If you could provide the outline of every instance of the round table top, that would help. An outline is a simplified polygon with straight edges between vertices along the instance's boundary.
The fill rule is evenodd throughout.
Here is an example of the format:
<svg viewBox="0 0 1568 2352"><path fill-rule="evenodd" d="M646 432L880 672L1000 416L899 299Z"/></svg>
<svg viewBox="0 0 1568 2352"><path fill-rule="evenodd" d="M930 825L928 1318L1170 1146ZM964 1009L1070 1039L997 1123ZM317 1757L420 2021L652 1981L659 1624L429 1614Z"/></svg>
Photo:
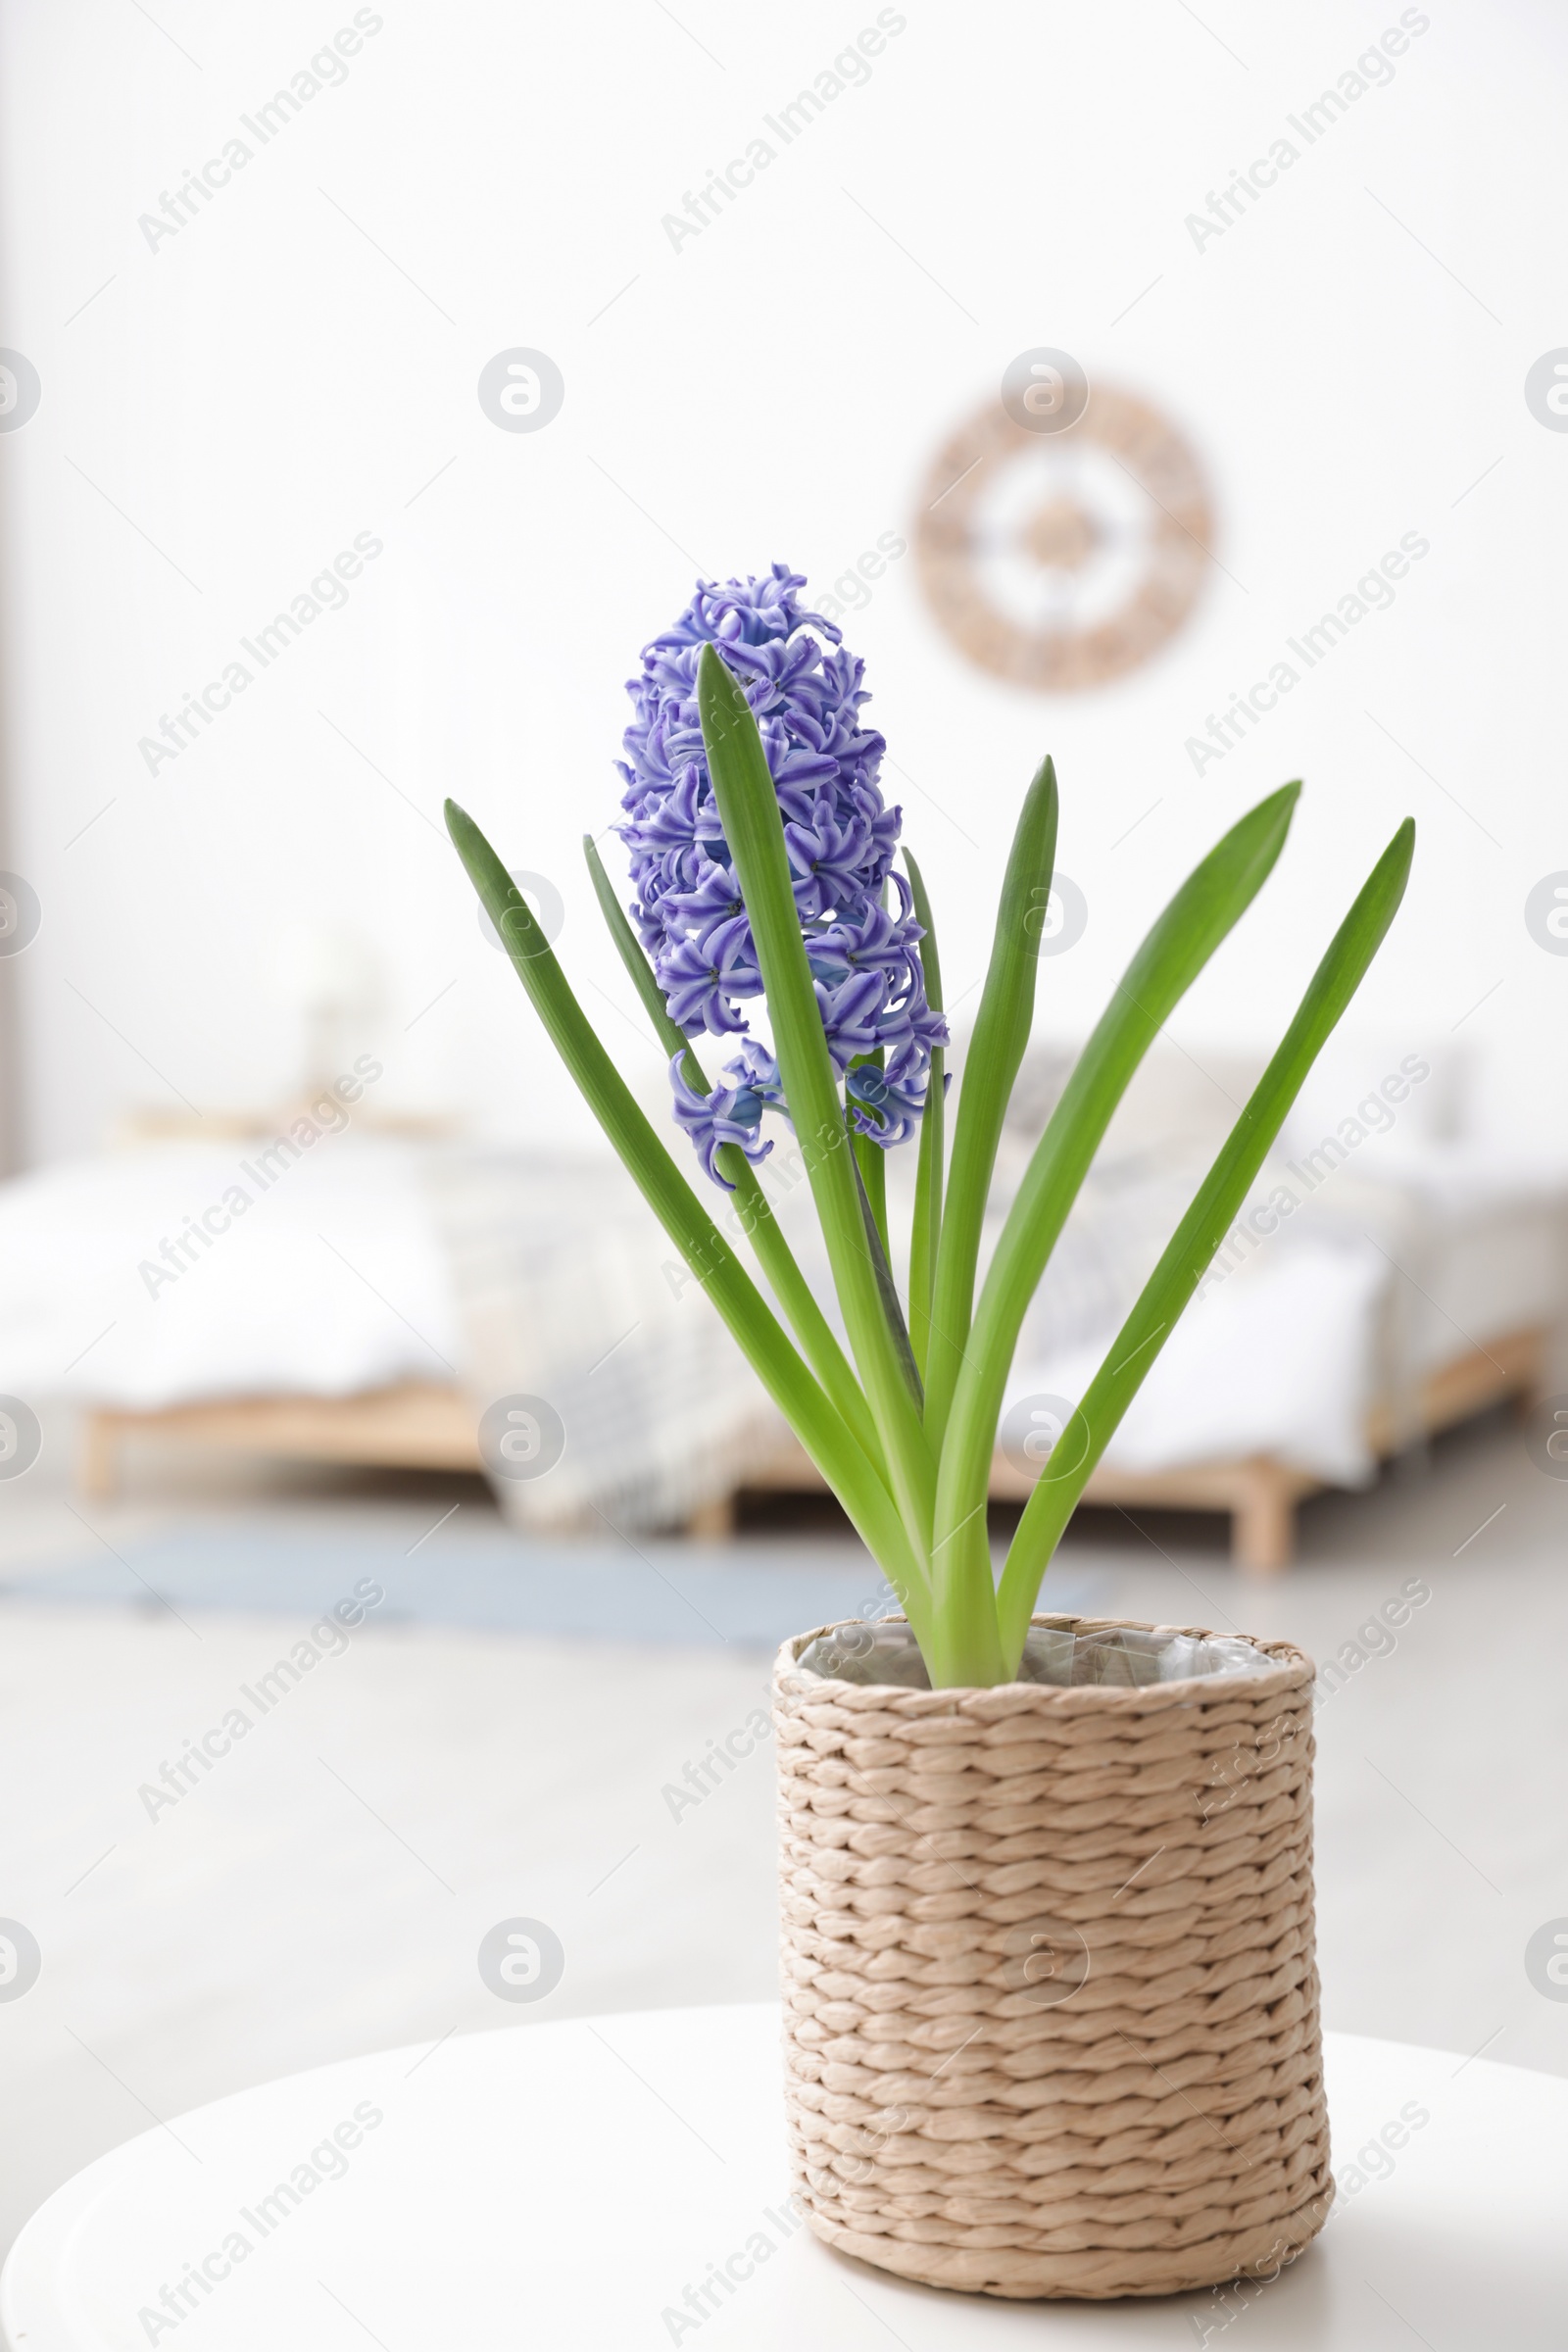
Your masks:
<svg viewBox="0 0 1568 2352"><path fill-rule="evenodd" d="M51 2196L20 2236L0 2280L0 2335L8 2352L349 2352L355 2347L635 2352L688 2343L757 2352L998 2351L1049 2339L1063 2352L1188 2344L1382 2352L1490 2344L1560 2350L1568 2308L1568 2081L1413 2046L1329 2035L1327 2068L1339 2202L1319 2241L1275 2280L1145 2302L1018 2304L931 2290L891 2278L820 2245L788 2206L776 2009L724 2007L617 2015L492 2032L346 2061L225 2098L115 2149Z"/></svg>

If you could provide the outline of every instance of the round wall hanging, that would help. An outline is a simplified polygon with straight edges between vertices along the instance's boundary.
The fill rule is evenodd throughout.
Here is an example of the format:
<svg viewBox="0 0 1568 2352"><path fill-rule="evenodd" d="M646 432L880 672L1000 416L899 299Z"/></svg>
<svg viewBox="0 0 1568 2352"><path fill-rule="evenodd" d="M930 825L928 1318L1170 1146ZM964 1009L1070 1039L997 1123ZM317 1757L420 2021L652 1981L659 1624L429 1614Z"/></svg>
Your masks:
<svg viewBox="0 0 1568 2352"><path fill-rule="evenodd" d="M1211 510L1200 460L1178 430L1143 399L1085 378L1065 353L1042 351L1019 355L1004 378L1001 400L986 403L936 453L923 486L914 537L919 576L934 613L947 634L979 667L1014 683L1054 692L1103 685L1147 660L1180 628L1198 600L1210 563Z"/></svg>

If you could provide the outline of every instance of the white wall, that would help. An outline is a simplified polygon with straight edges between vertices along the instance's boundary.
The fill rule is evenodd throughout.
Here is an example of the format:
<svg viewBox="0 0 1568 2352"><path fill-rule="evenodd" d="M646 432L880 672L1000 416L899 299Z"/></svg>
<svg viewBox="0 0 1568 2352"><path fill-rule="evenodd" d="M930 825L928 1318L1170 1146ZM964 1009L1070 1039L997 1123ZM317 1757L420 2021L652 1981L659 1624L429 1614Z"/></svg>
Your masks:
<svg viewBox="0 0 1568 2352"><path fill-rule="evenodd" d="M1045 700L965 667L931 625L906 559L853 626L895 758L916 782L907 826L937 888L950 995L978 978L1012 809L1040 751L1054 748L1065 793L1060 860L1091 900L1087 938L1044 970L1042 1024L1083 1026L1173 879L1252 798L1298 772L1309 787L1285 866L1181 1016L1192 1047L1263 1043L1366 867L1406 809L1422 827L1411 897L1367 991L1363 1024L1424 1049L1468 1019L1511 1126L1561 1132L1568 966L1526 936L1524 895L1568 857L1558 660L1568 444L1526 412L1525 369L1568 334L1559 152L1568 40L1547 5L1433 5L1389 86L1371 89L1241 222L1198 252L1183 220L1402 15L1397 0L1345 0L1289 15L1257 0L1125 0L1109 9L912 0L866 85L847 92L705 233L673 252L660 221L878 15L868 0L528 8L482 0L385 0L359 56L185 227L151 250L137 221L355 16L344 0L232 9L184 0L15 0L4 10L6 295L0 334L41 371L38 415L1 441L13 848L45 907L24 973L28 1128L35 1157L91 1145L117 1104L265 1099L292 1075L293 1029L268 991L280 938L318 915L351 921L381 949L386 1102L450 1103L530 1131L577 1114L431 820L452 790L491 826L509 860L558 876L569 906L561 952L633 1067L654 1057L588 983L625 1002L582 879L577 838L612 815L623 684L642 641L682 606L694 572L759 568L778 555L824 581L907 516L930 452L1025 346L1051 342L1168 409L1201 450L1219 493L1222 564L1194 623L1161 659L1105 692ZM1431 554L1245 746L1197 777L1183 742L1407 531ZM352 591L177 759L149 775L137 742L362 532L384 543ZM499 432L474 396L482 364L516 344L547 350L565 373L565 407L540 434Z"/></svg>

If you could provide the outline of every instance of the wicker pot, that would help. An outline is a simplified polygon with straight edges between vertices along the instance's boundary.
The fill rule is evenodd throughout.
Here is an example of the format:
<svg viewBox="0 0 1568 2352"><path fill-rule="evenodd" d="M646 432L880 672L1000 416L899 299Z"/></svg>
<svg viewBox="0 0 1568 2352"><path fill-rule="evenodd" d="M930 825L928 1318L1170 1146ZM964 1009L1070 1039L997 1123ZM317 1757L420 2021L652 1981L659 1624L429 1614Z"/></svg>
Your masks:
<svg viewBox="0 0 1568 2352"><path fill-rule="evenodd" d="M808 1634L780 1649L773 1678L779 1765L786 2100L798 2201L820 2238L875 2266L937 2285L1021 2298L1165 2294L1279 2268L1321 2229L1333 2194L1322 2075L1311 1872L1311 1660L1287 1642L1258 1642L1277 1663L1268 1672L1131 1687L915 1690L826 1680L797 1667ZM1095 1633L1112 1622L1052 1616L1036 1624Z"/></svg>

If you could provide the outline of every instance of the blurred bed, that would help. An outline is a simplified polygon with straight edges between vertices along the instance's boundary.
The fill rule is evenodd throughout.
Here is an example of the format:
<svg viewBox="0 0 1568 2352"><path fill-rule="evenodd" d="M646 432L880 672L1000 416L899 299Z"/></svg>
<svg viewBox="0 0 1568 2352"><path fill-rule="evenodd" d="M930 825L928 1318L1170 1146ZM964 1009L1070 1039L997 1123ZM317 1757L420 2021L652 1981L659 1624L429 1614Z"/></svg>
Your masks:
<svg viewBox="0 0 1568 2352"><path fill-rule="evenodd" d="M478 1418L496 1397L523 1394L548 1400L571 1437L547 1478L498 1477L498 1491L514 1520L547 1527L698 1522L776 1429L725 1334L616 1167L606 1162L501 1153L309 1122L292 1115L252 1133L156 1139L0 1185L0 1393L83 1409L81 1479L89 1494L112 1490L125 1446L139 1439L252 1454L411 1468L481 1470Z"/></svg>
<svg viewBox="0 0 1568 2352"><path fill-rule="evenodd" d="M619 1168L607 1160L508 1152L346 1129L315 1137L287 1122L250 1136L156 1141L0 1186L0 1393L85 1407L83 1483L106 1493L125 1444L143 1438L260 1454L429 1469L487 1469L508 1518L521 1527L722 1530L745 1491L811 1490L816 1476ZM1315 1487L1365 1484L1382 1456L1505 1396L1538 1388L1568 1305L1568 1196L1561 1174L1465 1136L1420 1056L1389 1056L1381 1077L1322 1071L1089 1486L1090 1502L1228 1511L1238 1559L1263 1571L1289 1560L1296 1503ZM1159 1055L1113 1127L1024 1324L992 1479L995 1496L1022 1497L1178 1218L1251 1078L1250 1071ZM480 1449L479 1420L497 1398L545 1399L565 1434L564 1450L534 1477ZM995 1232L1067 1064L1041 1050L1026 1064L999 1163ZM813 1262L807 1186L781 1192L778 1211L809 1272Z"/></svg>

